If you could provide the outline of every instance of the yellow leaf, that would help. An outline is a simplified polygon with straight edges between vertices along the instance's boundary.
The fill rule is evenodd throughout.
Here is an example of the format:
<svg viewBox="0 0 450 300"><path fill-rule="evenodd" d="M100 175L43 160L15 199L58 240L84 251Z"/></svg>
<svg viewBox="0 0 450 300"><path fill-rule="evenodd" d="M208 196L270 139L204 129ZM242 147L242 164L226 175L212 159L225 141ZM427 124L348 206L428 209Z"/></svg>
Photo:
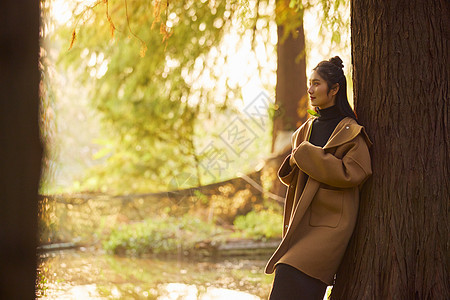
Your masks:
<svg viewBox="0 0 450 300"><path fill-rule="evenodd" d="M141 44L140 55L141 57L145 57L146 52L148 48L147 47L145 43L143 43Z"/></svg>
<svg viewBox="0 0 450 300"><path fill-rule="evenodd" d="M76 38L76 33L75 28L72 33L72 36L70 45L68 50L70 50L72 47Z"/></svg>

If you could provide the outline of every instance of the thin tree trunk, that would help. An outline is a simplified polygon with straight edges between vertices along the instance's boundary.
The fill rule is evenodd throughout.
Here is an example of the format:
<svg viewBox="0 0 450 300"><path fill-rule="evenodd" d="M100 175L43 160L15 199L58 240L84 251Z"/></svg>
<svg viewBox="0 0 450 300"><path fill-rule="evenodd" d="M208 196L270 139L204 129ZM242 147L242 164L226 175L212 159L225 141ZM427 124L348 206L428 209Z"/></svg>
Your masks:
<svg viewBox="0 0 450 300"><path fill-rule="evenodd" d="M39 53L39 1L32 0L22 1L5 0L0 2L0 93L1 97L0 108L0 184L1 198L0 221L0 299L35 299L36 253L38 231L37 227L38 189L42 149L39 137L38 117L39 97L38 93L39 81L38 61Z"/></svg>
<svg viewBox="0 0 450 300"><path fill-rule="evenodd" d="M373 175L363 189L357 226L343 262L337 275L336 283L332 293L332 299L449 299L448 273L449 253L449 221L448 217L450 177L449 171L450 159L449 122L449 36L450 12L447 1L399 1L352 0L351 16L352 24L352 54L354 70L355 106L360 122L365 125L374 145L371 150Z"/></svg>

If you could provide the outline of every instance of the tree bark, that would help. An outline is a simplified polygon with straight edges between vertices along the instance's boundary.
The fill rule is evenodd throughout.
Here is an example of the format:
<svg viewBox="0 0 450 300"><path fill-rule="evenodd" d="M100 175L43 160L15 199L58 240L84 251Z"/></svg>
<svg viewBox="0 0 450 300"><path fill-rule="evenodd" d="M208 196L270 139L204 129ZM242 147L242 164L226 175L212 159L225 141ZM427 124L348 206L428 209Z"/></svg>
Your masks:
<svg viewBox="0 0 450 300"><path fill-rule="evenodd" d="M35 299L36 253L38 231L37 220L38 187L39 183L42 149L39 137L38 115L39 101L39 73L38 68L39 46L39 1L20 1L6 0L0 2L0 93L1 97L0 110L0 187L1 194L0 225L0 299Z"/></svg>
<svg viewBox="0 0 450 300"><path fill-rule="evenodd" d="M355 106L359 120L366 128L374 144L371 150L373 175L363 188L358 219L355 231L337 275L331 299L449 299L448 275L449 251L449 222L448 218L450 149L449 140L449 31L450 17L449 1L399 1L352 0L351 15L353 74Z"/></svg>

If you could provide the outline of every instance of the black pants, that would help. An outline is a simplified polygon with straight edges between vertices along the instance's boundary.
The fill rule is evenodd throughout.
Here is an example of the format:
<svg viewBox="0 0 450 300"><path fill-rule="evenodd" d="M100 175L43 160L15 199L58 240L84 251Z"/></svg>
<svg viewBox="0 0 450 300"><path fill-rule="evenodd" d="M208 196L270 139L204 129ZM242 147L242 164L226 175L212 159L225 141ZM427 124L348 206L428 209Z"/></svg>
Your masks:
<svg viewBox="0 0 450 300"><path fill-rule="evenodd" d="M291 266L286 264L278 264L275 270L275 274L271 292L268 300L322 300L325 294L327 286L326 284L319 280L311 277Z"/></svg>

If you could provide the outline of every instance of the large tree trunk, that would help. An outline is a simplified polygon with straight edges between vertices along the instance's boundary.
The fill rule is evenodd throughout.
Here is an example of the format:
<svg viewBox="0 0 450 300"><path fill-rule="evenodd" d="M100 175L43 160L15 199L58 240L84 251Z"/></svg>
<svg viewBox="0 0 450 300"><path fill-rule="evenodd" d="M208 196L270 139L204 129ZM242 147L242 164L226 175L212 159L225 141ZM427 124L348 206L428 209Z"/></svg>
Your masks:
<svg viewBox="0 0 450 300"><path fill-rule="evenodd" d="M34 299L36 266L37 226L37 199L42 149L39 138L38 116L39 98L38 94L39 82L38 60L39 54L39 1L32 0L22 1L5 0L0 2L0 93L1 97L0 108L0 184L1 198L0 221L0 299Z"/></svg>
<svg viewBox="0 0 450 300"><path fill-rule="evenodd" d="M450 154L449 127L449 35L450 13L447 1L399 1L352 0L352 53L354 70L355 106L360 121L366 128L374 143L372 154L373 175L363 189L357 226L343 262L340 268L332 294L332 299L449 299L448 275L449 251L449 223L448 214L450 178L449 173Z"/></svg>

